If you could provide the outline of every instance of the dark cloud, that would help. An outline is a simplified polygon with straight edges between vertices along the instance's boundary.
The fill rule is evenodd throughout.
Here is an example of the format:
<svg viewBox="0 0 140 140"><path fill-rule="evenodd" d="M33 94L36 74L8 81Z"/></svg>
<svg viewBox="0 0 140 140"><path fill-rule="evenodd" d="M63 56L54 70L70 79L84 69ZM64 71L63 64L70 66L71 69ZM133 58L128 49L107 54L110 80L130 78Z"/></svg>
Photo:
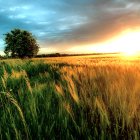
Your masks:
<svg viewBox="0 0 140 140"><path fill-rule="evenodd" d="M14 28L20 28L28 30L32 32L37 38L42 47L49 46L53 47L58 46L58 47L63 46L68 47L74 44L80 45L88 43L93 43L102 42L113 37L117 35L124 30L128 28L133 28L140 27L140 1L138 0L78 0L49 0L45 1L39 0L27 0L23 1L19 0L6 0L4 1L0 0L0 30L1 28L0 38L2 39L4 33L9 31ZM0 40L0 45L3 42Z"/></svg>

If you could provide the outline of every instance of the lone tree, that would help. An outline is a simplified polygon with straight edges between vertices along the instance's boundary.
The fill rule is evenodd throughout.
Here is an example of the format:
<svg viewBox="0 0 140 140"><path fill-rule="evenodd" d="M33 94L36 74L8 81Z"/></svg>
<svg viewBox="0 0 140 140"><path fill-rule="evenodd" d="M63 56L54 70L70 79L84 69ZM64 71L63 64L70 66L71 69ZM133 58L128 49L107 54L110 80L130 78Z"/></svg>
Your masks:
<svg viewBox="0 0 140 140"><path fill-rule="evenodd" d="M30 32L23 30L17 29L13 29L15 30L11 30L9 33L5 34L6 38L5 36L5 45L6 43L5 49L4 51L7 56L23 58L26 57L30 57L30 58L35 56L35 54L36 56L39 50L39 47L34 36Z"/></svg>

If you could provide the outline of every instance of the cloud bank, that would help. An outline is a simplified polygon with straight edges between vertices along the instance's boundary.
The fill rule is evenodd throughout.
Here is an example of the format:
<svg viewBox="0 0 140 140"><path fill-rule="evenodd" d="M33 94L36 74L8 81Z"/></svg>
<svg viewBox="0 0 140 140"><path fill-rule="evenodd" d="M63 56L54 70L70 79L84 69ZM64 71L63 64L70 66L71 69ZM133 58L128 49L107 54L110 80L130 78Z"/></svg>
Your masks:
<svg viewBox="0 0 140 140"><path fill-rule="evenodd" d="M4 44L2 40L4 38L3 34L9 31L14 28L19 28L31 31L36 37L39 43L42 50L49 47L54 50L63 51L70 47L74 45L81 45L102 42L116 36L124 30L129 28L133 29L140 28L140 1L138 0L104 0L49 0L45 1L39 0L34 1L32 0L27 0L23 1L19 0L3 0L5 1L0 0L0 47L2 51Z"/></svg>

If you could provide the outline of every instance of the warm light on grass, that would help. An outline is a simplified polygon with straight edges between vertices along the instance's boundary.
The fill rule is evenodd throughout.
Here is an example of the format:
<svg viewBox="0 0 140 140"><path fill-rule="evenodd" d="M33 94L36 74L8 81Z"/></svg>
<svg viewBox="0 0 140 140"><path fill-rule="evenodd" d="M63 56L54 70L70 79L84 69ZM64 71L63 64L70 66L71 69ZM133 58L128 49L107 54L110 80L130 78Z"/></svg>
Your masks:
<svg viewBox="0 0 140 140"><path fill-rule="evenodd" d="M129 139L138 140L140 137L139 133L140 131L140 83L140 71L139 62L122 60L118 57L114 57L114 53L112 56L108 55L93 57L79 57L49 58L26 60L20 60L16 59L0 61L0 115L1 113L0 122L1 127L0 134L1 139L12 139L13 137L18 140L26 139L28 140L36 138L37 139L51 139L55 140L60 139L78 139L82 137L82 139L97 139L108 140Z"/></svg>

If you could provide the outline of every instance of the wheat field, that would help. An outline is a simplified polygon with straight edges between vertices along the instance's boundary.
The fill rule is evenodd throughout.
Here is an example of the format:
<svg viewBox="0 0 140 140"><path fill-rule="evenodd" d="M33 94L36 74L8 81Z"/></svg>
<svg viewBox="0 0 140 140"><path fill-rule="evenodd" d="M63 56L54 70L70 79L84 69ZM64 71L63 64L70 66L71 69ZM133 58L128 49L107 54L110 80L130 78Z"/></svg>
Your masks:
<svg viewBox="0 0 140 140"><path fill-rule="evenodd" d="M131 60L124 60L114 57L104 57L80 57L48 58L24 60L14 59L16 60L1 60L0 63L0 133L0 139L6 139L10 140L12 139L21 140L25 139L29 140L36 139L44 140L48 139L55 140L73 140L77 139L94 140L118 140L122 139L131 140L140 140L140 67L140 63L139 59Z"/></svg>

